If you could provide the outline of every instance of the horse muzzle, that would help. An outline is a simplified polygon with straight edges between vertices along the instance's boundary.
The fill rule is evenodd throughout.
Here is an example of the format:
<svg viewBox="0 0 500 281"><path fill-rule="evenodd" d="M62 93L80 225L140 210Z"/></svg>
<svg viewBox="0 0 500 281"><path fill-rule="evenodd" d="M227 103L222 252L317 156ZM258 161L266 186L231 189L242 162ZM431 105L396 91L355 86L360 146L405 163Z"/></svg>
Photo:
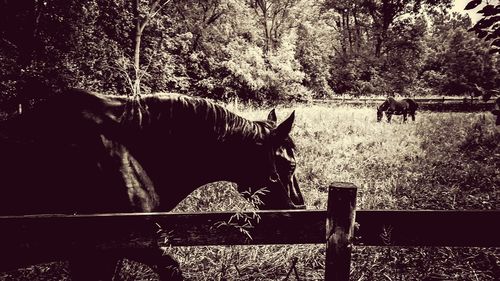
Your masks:
<svg viewBox="0 0 500 281"><path fill-rule="evenodd" d="M290 201L289 207L293 209L306 209L306 207L305 202L303 197L297 180L295 175L291 176L291 181L289 189L288 196L291 202Z"/></svg>

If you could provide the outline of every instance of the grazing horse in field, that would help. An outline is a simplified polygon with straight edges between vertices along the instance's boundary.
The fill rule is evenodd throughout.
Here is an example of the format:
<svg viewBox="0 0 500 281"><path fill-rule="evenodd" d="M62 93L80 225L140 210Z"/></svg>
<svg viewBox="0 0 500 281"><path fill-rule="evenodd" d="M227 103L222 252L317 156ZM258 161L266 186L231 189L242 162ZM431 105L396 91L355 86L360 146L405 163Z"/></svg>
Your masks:
<svg viewBox="0 0 500 281"><path fill-rule="evenodd" d="M169 211L194 190L207 183L224 180L235 182L241 194L251 194L261 188L267 188L267 194L260 196L262 209L286 209L305 208L304 201L295 176L295 146L289 135L294 121L294 112L283 123L277 124L276 115L273 109L265 121L251 121L230 112L224 108L207 100L172 94L142 97L137 104L131 98L101 95L81 90L71 90L49 99L32 111L0 123L0 215L40 214L44 213L81 214L99 213ZM116 263L125 253L105 253L91 251L69 259L74 280L111 280ZM161 256L160 249L147 249L143 252L136 251L128 257L148 264L157 269L161 280L182 280L177 261L165 256L157 265L156 258ZM138 116L142 114L134 123L129 116ZM175 267L173 271L166 270L165 265Z"/></svg>
<svg viewBox="0 0 500 281"><path fill-rule="evenodd" d="M496 116L496 124L497 126L500 125L500 97L495 100L494 108L491 110L492 114Z"/></svg>
<svg viewBox="0 0 500 281"><path fill-rule="evenodd" d="M383 117L383 113L386 112L387 120L390 124L392 115L403 115L403 122L407 122L407 115L411 115L412 121L415 121L415 115L418 105L414 100L410 99L403 99L398 101L391 97L389 97L379 106L377 108L377 122L381 121Z"/></svg>

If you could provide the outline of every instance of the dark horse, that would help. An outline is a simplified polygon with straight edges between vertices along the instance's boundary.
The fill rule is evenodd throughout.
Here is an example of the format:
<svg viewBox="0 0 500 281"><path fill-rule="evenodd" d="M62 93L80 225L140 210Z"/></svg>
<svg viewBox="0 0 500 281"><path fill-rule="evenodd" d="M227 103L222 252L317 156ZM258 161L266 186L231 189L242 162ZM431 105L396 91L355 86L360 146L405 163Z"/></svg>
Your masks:
<svg viewBox="0 0 500 281"><path fill-rule="evenodd" d="M495 99L494 108L491 110L492 114L496 116L496 124L497 126L500 125L500 98Z"/></svg>
<svg viewBox="0 0 500 281"><path fill-rule="evenodd" d="M251 121L230 112L224 108L206 100L172 94L143 97L139 103L146 113L137 123L124 122L132 100L124 97L104 96L81 90L70 90L65 93L54 96L32 111L0 123L0 215L15 215L49 213L70 214L169 211L194 190L207 183L224 180L237 183L239 193L250 194L261 188L266 188L268 193L261 197L261 209L276 209L305 208L304 201L294 174L296 163L294 154L295 146L289 135L294 121L294 112L282 124L277 124L275 112L271 110L266 121ZM182 276L175 260L165 256L159 263L156 258L161 256L159 249L147 249L143 251L98 253L90 248L88 252L69 257L72 274L75 280L111 280L118 259L124 256L149 264L156 269L162 280L181 280ZM175 270L166 270L165 264Z"/></svg>
<svg viewBox="0 0 500 281"><path fill-rule="evenodd" d="M381 105L377 107L377 122L381 121L383 117L383 112L385 112L387 117L387 122L391 122L392 115L403 115L403 122L406 122L407 118L407 115L410 115L413 121L415 121L415 115L418 105L414 100L410 99L403 99L397 102L393 97L388 97Z"/></svg>

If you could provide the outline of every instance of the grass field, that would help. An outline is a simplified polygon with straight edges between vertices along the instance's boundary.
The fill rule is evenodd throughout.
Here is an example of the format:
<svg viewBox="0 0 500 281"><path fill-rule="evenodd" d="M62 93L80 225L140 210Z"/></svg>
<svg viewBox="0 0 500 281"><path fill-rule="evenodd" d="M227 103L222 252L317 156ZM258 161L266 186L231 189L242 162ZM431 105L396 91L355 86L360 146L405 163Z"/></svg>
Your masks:
<svg viewBox="0 0 500 281"><path fill-rule="evenodd" d="M489 113L448 113L418 112L416 121L403 124L400 116L395 116L391 125L385 122L377 123L374 107L324 106L296 106L296 120L293 135L298 148L298 163L297 174L308 208L313 209L326 208L327 188L332 181L345 181L355 183L359 188L358 209L499 209L498 190L500 183L500 128L495 128L493 116ZM284 280L291 267L292 259L298 258L296 269L301 280L322 280L324 272L324 255L325 249L323 245L276 246L249 246L174 248L166 250L177 257L187 280ZM442 280L499 280L500 249L464 248L392 248L356 247L353 252L352 280L420 280L433 274L448 277ZM219 182L202 187L183 201L175 210L184 212L207 211L240 211L252 207L240 197L230 183ZM20 273L0 274L0 280L33 280L32 271L42 272L39 278L62 273L61 279L68 278L64 262L50 266L31 268ZM137 264L124 262L121 275L123 280L154 280L154 274L146 268ZM267 110L245 108L236 110L242 115L251 119L261 119L267 117ZM281 121L290 113L291 109L278 109L278 117ZM293 272L288 280L296 280ZM492 227L497 227L498 222L492 222Z"/></svg>
<svg viewBox="0 0 500 281"><path fill-rule="evenodd" d="M500 181L500 150L498 145L500 140L500 130L495 128L493 116L488 113L447 113L419 112L416 121L403 124L398 115L391 124L385 122L377 123L375 111L372 107L350 107L305 106L296 108L297 117L293 133L298 149L298 167L297 174L309 209L326 208L327 188L332 181L354 182L359 187L358 206L363 209L499 209L498 189ZM352 280L420 280L432 273L446 274L452 280L494 280L500 278L497 266L500 252L494 249L411 248L399 249L359 247L354 250ZM301 280L323 280L324 246L314 246L300 245L296 246L262 246L208 247L195 250L197 254L191 253L192 249L181 249L178 256L184 266L185 275L191 280L212 280L216 279L241 280L283 280L290 268L292 257L299 258L298 267ZM240 210L245 207L245 202L239 199L233 189L223 187L229 183L220 183L204 187L188 198L177 209L181 211L191 211ZM242 109L240 114L251 119L265 118L267 111ZM282 109L277 112L282 121L292 109Z"/></svg>

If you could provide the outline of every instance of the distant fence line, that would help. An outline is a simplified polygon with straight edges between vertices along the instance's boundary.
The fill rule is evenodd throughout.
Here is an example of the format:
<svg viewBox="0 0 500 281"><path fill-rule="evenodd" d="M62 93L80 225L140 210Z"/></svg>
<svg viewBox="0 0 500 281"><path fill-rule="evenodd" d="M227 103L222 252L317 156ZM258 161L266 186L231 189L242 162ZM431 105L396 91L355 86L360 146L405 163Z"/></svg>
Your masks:
<svg viewBox="0 0 500 281"><path fill-rule="evenodd" d="M440 111L470 112L483 111L491 111L494 107L494 102L495 98L492 98L487 102L482 101L480 97L469 97L452 97L430 98L410 97L413 99L419 104L419 110ZM359 106L374 106L382 103L386 98L372 97L332 97L327 99L322 99L302 100L299 102L317 104L341 104ZM0 121L5 119L14 114L21 114L24 110L21 104L12 101L0 103ZM230 103L233 108L238 108L239 100L236 98Z"/></svg>
<svg viewBox="0 0 500 281"><path fill-rule="evenodd" d="M494 106L494 99L491 99L487 102L482 101L480 97L474 97L452 97L428 98L412 97L418 104L420 110L439 111L462 111L466 112L481 111L490 111ZM322 99L313 99L311 103L318 104L341 104L363 106L363 105L372 106L381 104L386 98L379 98L361 97L357 98L353 97L332 97L334 98Z"/></svg>
<svg viewBox="0 0 500 281"><path fill-rule="evenodd" d="M500 228L494 226L500 219L500 211L446 211L424 210L356 210L356 187L348 183L333 183L329 189L327 210L303 210L257 211L261 221L250 230L251 238L234 227L225 227L219 222L227 222L235 214L226 212L206 213L135 213L119 214L0 216L0 270L9 270L20 266L55 260L63 260L84 249L122 250L162 246L237 245L294 244L326 244L325 273L325 280L349 280L352 246L441 246L474 247L500 247Z"/></svg>

